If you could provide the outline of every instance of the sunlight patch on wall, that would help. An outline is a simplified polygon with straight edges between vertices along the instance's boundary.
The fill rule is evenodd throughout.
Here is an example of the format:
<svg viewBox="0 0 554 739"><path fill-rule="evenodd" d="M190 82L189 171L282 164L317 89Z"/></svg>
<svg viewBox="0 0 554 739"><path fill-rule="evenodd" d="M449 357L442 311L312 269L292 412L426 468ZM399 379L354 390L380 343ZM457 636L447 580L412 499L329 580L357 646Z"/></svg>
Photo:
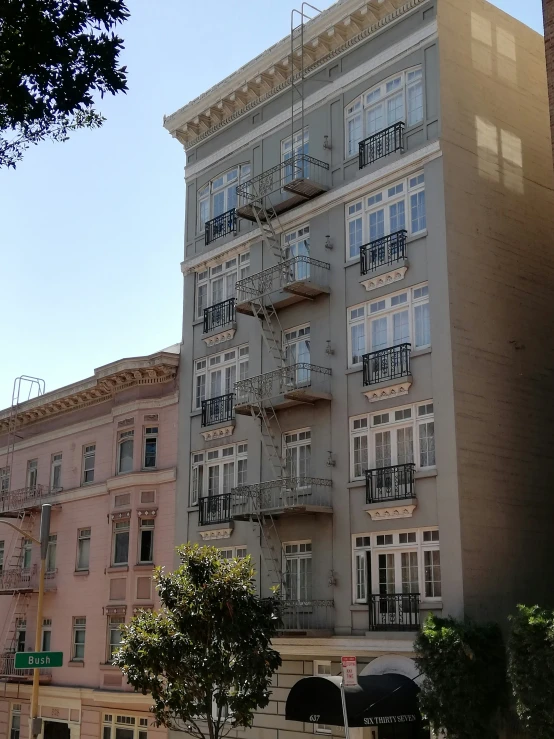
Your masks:
<svg viewBox="0 0 554 739"><path fill-rule="evenodd" d="M504 129L499 128L492 122L488 121L483 117L475 116L475 124L478 160L478 169L480 176L492 182L500 183L509 190L520 194L524 193L522 141L517 135Z"/></svg>

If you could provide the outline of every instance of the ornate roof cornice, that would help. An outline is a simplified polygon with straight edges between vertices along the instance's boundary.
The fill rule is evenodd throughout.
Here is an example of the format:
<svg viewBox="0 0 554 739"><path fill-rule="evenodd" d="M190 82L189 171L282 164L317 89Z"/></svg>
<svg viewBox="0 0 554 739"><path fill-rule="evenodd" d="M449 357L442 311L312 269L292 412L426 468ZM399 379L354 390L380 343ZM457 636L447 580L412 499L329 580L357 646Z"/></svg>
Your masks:
<svg viewBox="0 0 554 739"><path fill-rule="evenodd" d="M79 382L42 395L20 404L15 415L11 407L0 412L0 433L5 433L15 425L17 429L72 411L96 405L111 399L119 392L134 386L158 384L168 382L175 379L179 362L179 354L174 351L162 351L149 356L123 359L95 369L94 376Z"/></svg>
<svg viewBox="0 0 554 739"><path fill-rule="evenodd" d="M191 148L274 96L281 93L300 77L300 49L291 59L290 48L290 38L287 36L276 44L170 116L164 117L164 127L184 145L185 151ZM304 75L310 75L328 62L369 37L426 0L374 0L362 3L357 0L340 0L305 25L304 59L309 61L304 71Z"/></svg>

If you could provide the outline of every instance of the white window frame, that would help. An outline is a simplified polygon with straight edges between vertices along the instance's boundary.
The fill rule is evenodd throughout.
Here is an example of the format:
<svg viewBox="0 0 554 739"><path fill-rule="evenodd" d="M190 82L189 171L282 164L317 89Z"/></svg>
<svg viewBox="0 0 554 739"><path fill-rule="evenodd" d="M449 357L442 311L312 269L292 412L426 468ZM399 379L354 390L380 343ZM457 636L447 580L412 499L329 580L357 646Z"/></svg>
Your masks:
<svg viewBox="0 0 554 739"><path fill-rule="evenodd" d="M46 572L51 574L56 572L56 565L57 543L57 533L49 534L47 546L46 565Z"/></svg>
<svg viewBox="0 0 554 739"><path fill-rule="evenodd" d="M195 360L194 365L193 388L193 411L202 409L202 400L218 397L234 392L234 386L235 382L246 378L248 374L249 350L248 343L230 348L225 351ZM212 394L212 376L221 371L220 392ZM234 380L232 370L234 366Z"/></svg>
<svg viewBox="0 0 554 739"><path fill-rule="evenodd" d="M250 272L250 251L244 251L237 255L196 273L195 298L195 316L197 320L202 319L206 308L234 297L236 293L236 282L246 278ZM221 295L217 295L216 286L221 282Z"/></svg>
<svg viewBox="0 0 554 739"><path fill-rule="evenodd" d="M330 660L313 660L313 676L326 675L332 675L332 664ZM321 734L328 735L332 734L332 726L329 725L316 723L313 728L314 734Z"/></svg>
<svg viewBox="0 0 554 739"><path fill-rule="evenodd" d="M236 187L250 179L252 170L250 163L242 163L226 170L198 189L197 194L197 231L199 235L204 232L206 222L237 207L237 200ZM223 192L224 210L215 215L215 199Z"/></svg>
<svg viewBox="0 0 554 739"><path fill-rule="evenodd" d="M86 644L86 617L82 616L83 617L74 617L72 621L72 637L71 660L73 662L83 662L84 660ZM77 642L77 632L82 632L84 636L82 642ZM82 655L78 655L79 647L82 647Z"/></svg>
<svg viewBox="0 0 554 739"><path fill-rule="evenodd" d="M147 426L143 428L143 440L142 463L142 468L145 470L155 470L158 465L158 449L159 427L158 425L154 426ZM146 453L147 449L147 444L152 441L154 442L154 464L147 465Z"/></svg>
<svg viewBox="0 0 554 739"><path fill-rule="evenodd" d="M48 618L44 618L42 623L41 636L41 651L51 651L51 643L52 623L52 619ZM49 634L48 641L49 641L48 646L45 642L45 634Z"/></svg>
<svg viewBox="0 0 554 739"><path fill-rule="evenodd" d="M6 466L0 469L0 494L8 491L10 487L10 466Z"/></svg>
<svg viewBox="0 0 554 739"><path fill-rule="evenodd" d="M12 703L10 713L9 739L20 739L21 735L21 703Z"/></svg>
<svg viewBox="0 0 554 739"><path fill-rule="evenodd" d="M313 572L310 564L310 572L306 579L304 590L306 591L307 597L305 598L300 597L292 598L289 590L290 586L287 581L288 573L287 565L293 560L297 562L297 570L295 575L296 583L295 588L298 596L301 595L302 586L300 560L309 560L313 563L313 549L311 540L299 540L297 541L282 542L283 571L285 578L285 583L284 590L285 600L295 601L308 603L312 600ZM296 550L292 549L296 546Z"/></svg>
<svg viewBox="0 0 554 739"><path fill-rule="evenodd" d="M424 527L389 531L352 534L352 578L353 588L352 595L353 603L366 604L368 592L360 592L357 581L358 567L358 559L364 559L367 563L367 552L371 553L371 581L372 595L379 595L378 560L378 554L395 554L395 592L401 595L401 560L400 553L405 552L417 552L418 580L419 595L421 602L430 603L438 603L442 601L442 595L432 596L426 595L425 551L439 551L439 569L440 567L440 538L433 540L428 540L426 536L429 532L436 532L437 538L439 530L437 526ZM415 535L415 542L409 541L400 542L400 537L407 537ZM385 543L378 543L378 537L388 537ZM365 590L367 591L367 573L366 571Z"/></svg>
<svg viewBox="0 0 554 739"><path fill-rule="evenodd" d="M222 494L231 490L225 490L223 485L225 474L229 472L224 466L233 463L233 480L230 488L246 484L247 476L248 452L248 445L245 441L230 445L224 445L207 450L200 450L192 453L191 460L190 505L193 506L197 505L200 498L208 497L210 493L210 468L218 468L217 477L219 481L219 492L214 494Z"/></svg>
<svg viewBox="0 0 554 739"><path fill-rule="evenodd" d="M299 429L293 430L283 433L282 442L283 455L285 462L288 477L311 477L311 449L312 443L311 428L306 427ZM301 455L300 448L309 448L308 453L304 452L304 463L307 457L308 462L306 471L302 474L300 469ZM289 463L290 459L295 468L294 470ZM296 474L289 474L289 472L296 472Z"/></svg>
<svg viewBox="0 0 554 739"><path fill-rule="evenodd" d="M82 485L90 484L94 482L95 467L96 443L83 446L82 460L83 458L82 467L83 470L82 475ZM92 460L92 465L87 470L87 464L89 464L89 460Z"/></svg>
<svg viewBox="0 0 554 739"><path fill-rule="evenodd" d="M352 158L358 155L359 145L361 141L399 121L403 121L407 128L421 124L424 120L423 73L421 65L416 65L391 76L364 92L345 106L345 155L346 159ZM383 105L382 125L372 130L368 122L368 113ZM395 114L389 117L386 103L397 97L401 98L401 108L395 108ZM410 91L420 89L419 100L421 104L410 108ZM360 136L349 139L349 125L350 121L356 121L354 127ZM421 107L421 118L417 112ZM399 109L401 114L396 113Z"/></svg>
<svg viewBox="0 0 554 739"><path fill-rule="evenodd" d="M411 343L411 352L432 347L430 323L430 300L428 283L421 283L410 288L385 295L380 298L347 307L348 345L348 367L353 368L362 365L362 357L366 354L405 343ZM386 344L373 345L373 323L386 318ZM401 330L407 329L407 335L399 337L395 336L395 316L403 315L407 312L407 326L402 321ZM425 321L424 326L419 323L421 316ZM356 345L354 345L353 336L356 331ZM429 339L422 342L422 336Z"/></svg>
<svg viewBox="0 0 554 739"><path fill-rule="evenodd" d="M305 126L302 134L302 131L296 131L294 134L294 141L291 149L292 136L290 135L281 140L281 163L285 163L289 158L301 155L309 155L309 127Z"/></svg>
<svg viewBox="0 0 554 739"><path fill-rule="evenodd" d="M5 545L5 540L0 540L0 575L3 571L4 565Z"/></svg>
<svg viewBox="0 0 554 739"><path fill-rule="evenodd" d="M113 567L128 566L129 562L130 538L130 520L129 518L113 522L112 537L112 545L111 566ZM117 562L115 561L116 549L116 537L121 533L127 533L127 556L125 561Z"/></svg>
<svg viewBox="0 0 554 739"><path fill-rule="evenodd" d="M423 236L427 231L424 171L418 171L405 178L393 181L378 190L372 191L357 199L345 204L345 241L347 262L359 261L359 247L400 230L406 230L409 238Z"/></svg>
<svg viewBox="0 0 554 739"><path fill-rule="evenodd" d="M113 657L113 653L120 645L121 631L121 627L125 622L125 616L109 615L107 621L107 658L106 660L107 664L111 664ZM117 642L112 641L114 632L119 632L120 636ZM120 628L112 628L118 626Z"/></svg>
<svg viewBox="0 0 554 739"><path fill-rule="evenodd" d="M89 571L90 565L91 535L91 527L86 527L78 529L77 536L76 571ZM87 559L86 566L83 566L82 559L82 548L85 541L89 541L88 548Z"/></svg>
<svg viewBox="0 0 554 739"><path fill-rule="evenodd" d="M236 546L223 547L219 547L220 554L220 558L225 559L231 559L236 558L240 559L245 558L248 554L246 545L234 545Z"/></svg>
<svg viewBox="0 0 554 739"><path fill-rule="evenodd" d="M50 485L51 489L56 490L62 490L61 482L62 462L63 454L60 452L51 455L51 464Z"/></svg>
<svg viewBox="0 0 554 739"><path fill-rule="evenodd" d="M26 486L29 488L34 488L37 486L38 470L38 459L37 458L28 460L27 464L26 479Z"/></svg>
<svg viewBox="0 0 554 739"><path fill-rule="evenodd" d="M140 518L139 523L138 545L137 560L138 564L153 564L154 560L154 542L155 522L155 518ZM151 557L148 559L142 559L141 554L143 532L151 532Z"/></svg>
<svg viewBox="0 0 554 739"><path fill-rule="evenodd" d="M311 349L310 326L309 322L283 331L282 337L283 341L283 353L284 351L287 366L298 364L311 364ZM293 380L296 386L305 386L309 385L311 377L311 369L299 367L295 370Z"/></svg>
<svg viewBox="0 0 554 739"><path fill-rule="evenodd" d="M134 429L126 429L118 433L117 446L117 469L116 471L117 475L131 473L134 469ZM126 470L122 470L122 450L125 444L131 442L132 455L131 453L131 469Z"/></svg>
<svg viewBox="0 0 554 739"><path fill-rule="evenodd" d="M102 733L102 739L117 739L117 729L133 730L133 739L148 739L147 733L148 725L148 718L143 716L127 715L121 715L114 711L110 714L106 713L103 714Z"/></svg>
<svg viewBox="0 0 554 739"><path fill-rule="evenodd" d="M420 428L434 422L433 400L428 400L417 404L395 407L377 412L350 417L349 421L350 439L350 477L351 481L364 479L363 470L355 470L355 447L354 438L366 437L367 453L367 469L373 469L377 468L375 449L375 434L384 431L391 431L391 465L397 465L398 453L396 445L396 429L411 427L412 431L414 461L416 470L436 468L436 453L432 447L435 455L434 464L421 465L424 455L428 451L423 449L420 441ZM411 412L410 418L400 418L407 411ZM436 439L436 432L433 425L433 439ZM363 474L354 474L361 471Z"/></svg>

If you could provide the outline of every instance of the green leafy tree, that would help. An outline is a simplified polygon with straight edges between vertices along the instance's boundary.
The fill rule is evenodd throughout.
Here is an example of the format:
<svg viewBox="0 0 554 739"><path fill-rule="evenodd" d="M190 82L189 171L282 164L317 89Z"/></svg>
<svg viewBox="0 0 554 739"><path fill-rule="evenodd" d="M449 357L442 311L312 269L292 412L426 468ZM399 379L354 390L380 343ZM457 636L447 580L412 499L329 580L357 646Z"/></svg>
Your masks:
<svg viewBox="0 0 554 739"><path fill-rule="evenodd" d="M518 715L525 729L536 739L554 739L554 612L537 606L528 607L520 604L516 614L510 618L512 628L508 642L508 670Z"/></svg>
<svg viewBox="0 0 554 739"><path fill-rule="evenodd" d="M497 624L478 624L470 620L458 621L452 618L441 618L430 615L415 640L416 662L424 678L419 698L422 713L436 730L441 730L454 739L490 739L497 735L496 724L507 697L505 654L501 632Z"/></svg>
<svg viewBox="0 0 554 739"><path fill-rule="evenodd" d="M256 595L250 558L224 560L216 548L188 545L178 548L181 564L176 571L166 575L161 569L154 574L161 603L159 612L140 612L123 628L122 645L114 659L131 685L144 694L151 693L154 701L152 708L157 724L184 731L196 738L222 739L234 726L251 727L254 711L268 705L272 675L282 662L279 654L271 648L271 640L275 635L280 622L277 598L259 599Z"/></svg>
<svg viewBox="0 0 554 739"><path fill-rule="evenodd" d="M93 128L102 125L104 118L94 109L93 95L116 94L127 89L125 67L119 66L119 54L124 45L113 29L129 17L124 0L1 0L0 5L0 166L15 167L28 147L46 139L66 141L71 131L84 127Z"/></svg>

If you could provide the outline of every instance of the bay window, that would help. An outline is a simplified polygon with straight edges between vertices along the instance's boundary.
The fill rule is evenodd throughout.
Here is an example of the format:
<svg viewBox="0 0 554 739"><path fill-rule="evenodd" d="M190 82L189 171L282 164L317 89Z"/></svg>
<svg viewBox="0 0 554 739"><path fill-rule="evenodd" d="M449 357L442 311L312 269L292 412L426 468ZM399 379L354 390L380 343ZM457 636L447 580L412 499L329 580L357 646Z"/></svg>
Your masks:
<svg viewBox="0 0 554 739"><path fill-rule="evenodd" d="M439 529L433 528L358 535L353 535L353 602L358 603L367 603L370 595L384 596L398 594L419 595L422 601L433 602L441 599L441 576L439 538Z"/></svg>
<svg viewBox="0 0 554 739"><path fill-rule="evenodd" d="M202 408L202 401L228 394L233 393L236 381L246 379L248 372L249 350L248 344L228 351L206 357L195 362L193 410Z"/></svg>
<svg viewBox="0 0 554 739"><path fill-rule="evenodd" d="M423 81L422 68L418 66L404 71L384 81L362 94L345 108L345 148L347 157L357 156L359 143L366 138L402 120L410 127L423 121Z"/></svg>
<svg viewBox="0 0 554 739"><path fill-rule="evenodd" d="M361 363L364 354L406 343L411 344L412 350L422 349L431 346L429 302L429 292L428 285L424 284L359 305L348 309L349 341L349 366L352 367Z"/></svg>
<svg viewBox="0 0 554 739"><path fill-rule="evenodd" d="M190 505L197 505L200 498L229 493L235 487L246 484L247 480L247 467L248 445L243 443L192 453L191 474L191 482Z"/></svg>
<svg viewBox="0 0 554 739"><path fill-rule="evenodd" d="M399 231L406 230L410 237L426 231L425 185L424 174L418 173L346 205L346 224L347 260L358 259L361 246Z"/></svg>
<svg viewBox="0 0 554 739"><path fill-rule="evenodd" d="M198 190L197 195L197 227L199 233L203 232L206 222L237 207L237 196L236 187L250 178L251 174L251 165L247 163L234 167L215 178Z"/></svg>
<svg viewBox="0 0 554 739"><path fill-rule="evenodd" d="M204 309L234 297L236 290L236 282L247 277L250 269L250 253L247 251L196 274L196 318L203 318Z"/></svg>
<svg viewBox="0 0 554 739"><path fill-rule="evenodd" d="M423 469L435 466L435 438L433 401L426 402L351 418L350 423L350 474L352 480L363 479L366 470L415 463L416 469Z"/></svg>

